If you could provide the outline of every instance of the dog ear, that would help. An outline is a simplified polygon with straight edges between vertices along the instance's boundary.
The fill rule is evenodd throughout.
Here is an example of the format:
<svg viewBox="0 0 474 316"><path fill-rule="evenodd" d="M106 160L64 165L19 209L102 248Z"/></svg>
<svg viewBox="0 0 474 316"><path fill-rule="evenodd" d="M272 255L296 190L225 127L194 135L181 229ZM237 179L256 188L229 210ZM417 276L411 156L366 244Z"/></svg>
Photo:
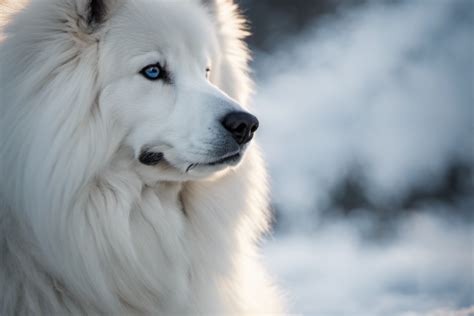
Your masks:
<svg viewBox="0 0 474 316"><path fill-rule="evenodd" d="M89 29L94 29L100 25L105 22L110 15L113 9L116 7L119 0L74 0L76 3L76 7L78 11L79 16L85 21Z"/></svg>
<svg viewBox="0 0 474 316"><path fill-rule="evenodd" d="M89 25L94 25L101 24L105 19L107 11L107 7L106 0L90 0L88 4L87 13L87 21Z"/></svg>

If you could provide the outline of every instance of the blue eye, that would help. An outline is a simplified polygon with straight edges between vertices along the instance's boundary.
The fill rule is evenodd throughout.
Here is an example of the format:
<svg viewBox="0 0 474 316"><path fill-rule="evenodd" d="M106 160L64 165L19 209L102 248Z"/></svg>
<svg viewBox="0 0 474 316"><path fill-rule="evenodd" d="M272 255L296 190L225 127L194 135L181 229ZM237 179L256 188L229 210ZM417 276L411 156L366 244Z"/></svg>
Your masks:
<svg viewBox="0 0 474 316"><path fill-rule="evenodd" d="M159 64L154 64L156 65L149 65L142 69L140 73L146 78L150 80L157 80L163 78L163 70Z"/></svg>

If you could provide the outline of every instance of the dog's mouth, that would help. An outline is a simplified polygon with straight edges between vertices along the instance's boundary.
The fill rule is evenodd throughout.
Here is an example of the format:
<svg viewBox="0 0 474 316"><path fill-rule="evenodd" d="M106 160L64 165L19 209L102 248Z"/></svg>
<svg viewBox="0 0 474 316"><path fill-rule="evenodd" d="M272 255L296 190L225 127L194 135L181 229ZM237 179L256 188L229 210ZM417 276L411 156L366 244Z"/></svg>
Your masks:
<svg viewBox="0 0 474 316"><path fill-rule="evenodd" d="M186 172L188 172L197 167L204 167L208 166L209 167L227 164L230 165L234 164L240 160L242 156L241 152L237 152L237 153L232 154L216 160L214 161L202 163L193 163L188 166L186 170Z"/></svg>
<svg viewBox="0 0 474 316"><path fill-rule="evenodd" d="M218 159L209 161L203 162L190 163L187 167L185 171L187 173L192 170L198 167L209 167L223 165L233 165L239 162L242 156L242 151L238 151L224 156ZM143 151L138 158L138 159L142 164L150 166L154 166L158 164L165 159L163 152Z"/></svg>

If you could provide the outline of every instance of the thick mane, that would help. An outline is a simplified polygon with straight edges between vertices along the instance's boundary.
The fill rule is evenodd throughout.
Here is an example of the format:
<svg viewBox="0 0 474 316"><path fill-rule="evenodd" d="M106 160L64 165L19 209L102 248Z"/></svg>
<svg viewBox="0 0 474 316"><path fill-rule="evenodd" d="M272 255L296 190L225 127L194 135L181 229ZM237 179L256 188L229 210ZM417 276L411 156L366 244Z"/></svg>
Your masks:
<svg viewBox="0 0 474 316"><path fill-rule="evenodd" d="M98 92L97 83L97 44L86 37L80 36L75 17L62 10L48 10L48 3L40 3L44 7L33 16L34 7L18 14L13 22L9 24L5 32L7 39L2 45L2 78L2 127L9 131L10 137L2 138L2 166L12 163L12 168L6 167L5 171L13 171L12 182L24 181L17 173L31 172L27 177L38 177L38 183L30 180L31 186L52 183L61 183L64 176L74 173L74 169L83 170L77 174L82 174L89 170L97 170L92 164L97 154L94 143L101 134L96 132L106 128L98 115L91 115L97 103ZM21 184L12 187L22 189L23 193L32 194L28 188L29 184ZM24 200L35 196L19 196L12 194L15 199ZM44 162L38 166L39 156ZM15 170L14 165L19 165L20 170ZM53 51L56 58L50 58ZM25 29L24 24L32 25ZM32 6L40 4L35 2Z"/></svg>
<svg viewBox="0 0 474 316"><path fill-rule="evenodd" d="M111 127L103 118L97 106L98 91L97 84L97 42L81 30L79 16L72 13L70 3L33 2L27 9L19 13L7 27L5 31L6 40L1 45L1 111L0 124L3 134L0 138L1 176L0 191L3 198L2 203L0 237L6 248L6 266L20 266L24 263L19 259L24 256L37 264L27 267L31 274L21 283L9 280L21 277L15 273L7 277L4 271L0 272L1 293L9 292L25 299L40 299L38 309L61 314L61 309L57 309L62 299L72 312L80 306L76 301L89 301L97 296L104 300L104 306L117 304L103 273L98 272L104 268L100 256L101 251L99 242L103 236L101 218L92 220L91 216L106 216L98 200L107 200L110 208L118 205L112 190L94 190L99 197L89 196L88 191L101 184L94 181L118 146L118 139L110 137ZM28 313L26 302L16 302L15 308L19 314ZM64 291L64 295L58 295L62 281L78 286ZM86 258L74 249L80 249L91 255ZM85 205L90 198L97 208ZM0 302L6 308L11 307L11 303ZM12 223L22 223L12 227L7 224ZM54 287L46 288L54 283ZM2 300L7 298L2 294ZM7 309L7 315L12 311Z"/></svg>

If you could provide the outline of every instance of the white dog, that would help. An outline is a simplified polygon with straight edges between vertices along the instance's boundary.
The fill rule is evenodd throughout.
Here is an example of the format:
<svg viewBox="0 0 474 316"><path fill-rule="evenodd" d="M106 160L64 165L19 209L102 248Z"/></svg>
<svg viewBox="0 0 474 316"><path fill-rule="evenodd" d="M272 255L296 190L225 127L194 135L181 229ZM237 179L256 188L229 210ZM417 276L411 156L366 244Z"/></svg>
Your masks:
<svg viewBox="0 0 474 316"><path fill-rule="evenodd" d="M257 149L251 140L258 125L258 120L244 109L251 87L247 72L248 53L242 39L246 34L234 4L226 0L32 0L17 12L7 15L3 4L1 22L4 26L0 47L0 315L130 314L179 315L274 314L281 313L280 298L260 264L255 243L268 226L265 171Z"/></svg>

